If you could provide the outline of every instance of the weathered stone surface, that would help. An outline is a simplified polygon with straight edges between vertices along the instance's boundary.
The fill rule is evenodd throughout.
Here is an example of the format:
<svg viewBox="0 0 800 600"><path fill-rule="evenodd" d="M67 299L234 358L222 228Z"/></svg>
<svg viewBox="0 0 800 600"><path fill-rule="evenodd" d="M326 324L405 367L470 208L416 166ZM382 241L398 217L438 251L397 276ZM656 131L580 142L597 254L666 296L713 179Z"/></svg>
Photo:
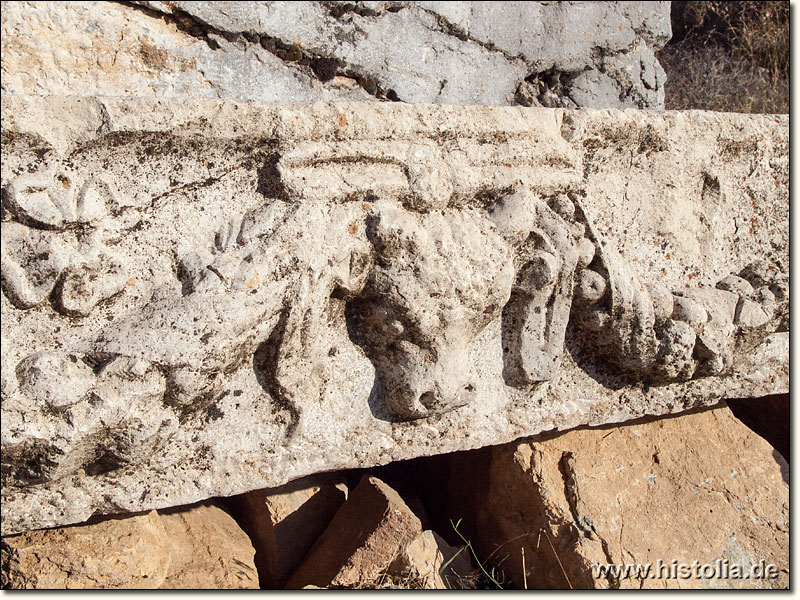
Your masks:
<svg viewBox="0 0 800 600"><path fill-rule="evenodd" d="M407 583L409 587L416 589L463 589L463 581L474 576L475 570L471 563L466 546L452 547L434 531L426 530L420 533L403 548L388 569L388 573L401 583Z"/></svg>
<svg viewBox="0 0 800 600"><path fill-rule="evenodd" d="M83 521L93 514L146 510L280 485L304 475L496 444L544 431L677 412L726 397L766 396L788 390L788 118L771 116L371 104L265 104L222 101L22 97L6 94L3 101L2 374L3 534Z"/></svg>
<svg viewBox="0 0 800 600"><path fill-rule="evenodd" d="M514 2L503 5L485 2L130 2L6 2L2 15L2 90L35 94L230 98L261 101L354 100L386 99L417 103L480 104L609 107L663 107L665 75L654 54L670 37L669 2Z"/></svg>
<svg viewBox="0 0 800 600"><path fill-rule="evenodd" d="M382 574L386 573L402 549L422 531L420 522L397 493L390 487L375 477L364 476L337 513L328 527L309 552L304 562L292 577L286 587L293 589L301 588L309 584L324 587L354 587L375 583Z"/></svg>
<svg viewBox="0 0 800 600"><path fill-rule="evenodd" d="M253 491L231 500L237 508L238 520L253 541L256 549L255 563L258 569L261 588L282 589L291 575L300 564L307 553L326 528L348 495L348 489L341 477L333 474L321 474L306 477L276 489Z"/></svg>
<svg viewBox="0 0 800 600"><path fill-rule="evenodd" d="M401 548L399 553L388 569L388 573L395 577L400 577L413 582L421 589L445 589L444 583L438 571L445 562L434 535L434 531L426 530L420 533L405 546Z"/></svg>
<svg viewBox="0 0 800 600"><path fill-rule="evenodd" d="M540 442L525 441L462 456L458 468L484 474L485 479L476 481L472 498L466 498L459 477L450 484L461 493L454 497L454 510L467 516L462 527L481 555L501 562L505 578L520 588L523 584L521 551L524 547L528 586L542 588L784 588L788 587L789 549L789 502L788 465L772 447L736 419L725 405L711 410L608 428L575 430ZM636 571L614 577L591 570L595 563L653 565L649 575ZM745 572L762 561L774 565L775 578L744 579L731 576L735 564ZM717 565L727 564L727 571L690 570L693 563ZM683 569L690 577L678 578Z"/></svg>
<svg viewBox="0 0 800 600"><path fill-rule="evenodd" d="M247 536L227 513L215 506L206 504L187 509L157 511L121 518L112 518L95 523L47 530L33 531L2 539L2 587L14 589L121 589L186 588L197 589L258 588L258 579L253 562L254 551Z"/></svg>

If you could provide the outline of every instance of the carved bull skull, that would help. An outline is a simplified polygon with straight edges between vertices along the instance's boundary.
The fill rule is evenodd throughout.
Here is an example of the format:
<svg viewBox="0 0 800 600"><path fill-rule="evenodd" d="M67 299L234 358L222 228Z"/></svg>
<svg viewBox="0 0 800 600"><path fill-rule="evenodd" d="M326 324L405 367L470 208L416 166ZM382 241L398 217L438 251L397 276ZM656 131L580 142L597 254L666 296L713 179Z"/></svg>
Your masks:
<svg viewBox="0 0 800 600"><path fill-rule="evenodd" d="M383 383L389 409L402 417L417 418L446 411L466 403L471 386L469 346L482 329L496 316L509 297L513 280L513 264L510 250L484 217L470 210L458 211L447 216L436 211L421 217L388 202L378 204L367 225L367 234L376 251L375 266L362 295L349 304L348 315L358 338L378 371Z"/></svg>

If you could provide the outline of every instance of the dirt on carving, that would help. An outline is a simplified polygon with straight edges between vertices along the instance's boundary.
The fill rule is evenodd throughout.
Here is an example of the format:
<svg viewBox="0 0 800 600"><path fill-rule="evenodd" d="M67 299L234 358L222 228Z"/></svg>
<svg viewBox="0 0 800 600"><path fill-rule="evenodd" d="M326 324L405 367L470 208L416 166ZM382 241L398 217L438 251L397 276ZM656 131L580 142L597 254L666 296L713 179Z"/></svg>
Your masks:
<svg viewBox="0 0 800 600"><path fill-rule="evenodd" d="M166 50L158 48L148 43L142 42L139 48L139 55L144 64L150 68L158 71L162 71L166 69L167 65L168 54Z"/></svg>

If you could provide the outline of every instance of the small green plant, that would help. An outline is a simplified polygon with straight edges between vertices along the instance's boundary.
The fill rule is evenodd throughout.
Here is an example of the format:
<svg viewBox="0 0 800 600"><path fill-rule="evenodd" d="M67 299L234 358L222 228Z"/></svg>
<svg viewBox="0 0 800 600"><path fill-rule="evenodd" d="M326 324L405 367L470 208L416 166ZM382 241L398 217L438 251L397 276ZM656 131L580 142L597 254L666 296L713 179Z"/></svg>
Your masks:
<svg viewBox="0 0 800 600"><path fill-rule="evenodd" d="M475 562L481 571L488 580L499 589L504 589L496 577L495 568L491 567L490 571L487 571L484 564L479 559L470 541L466 539L458 529L458 527L461 523L462 519L458 519L458 521L454 523L451 518L450 522L455 532L465 544L465 546L450 558L440 569L440 574L442 574L444 570L458 555L462 551L466 548L470 551Z"/></svg>

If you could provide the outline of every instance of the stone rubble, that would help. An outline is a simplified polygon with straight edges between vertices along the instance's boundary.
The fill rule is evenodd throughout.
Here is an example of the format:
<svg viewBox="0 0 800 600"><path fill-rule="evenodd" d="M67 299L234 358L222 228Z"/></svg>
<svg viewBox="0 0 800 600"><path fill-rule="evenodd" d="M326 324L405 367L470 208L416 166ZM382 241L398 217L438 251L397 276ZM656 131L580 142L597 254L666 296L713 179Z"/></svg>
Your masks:
<svg viewBox="0 0 800 600"><path fill-rule="evenodd" d="M789 498L788 465L771 446L737 420L725 405L714 409L611 427L578 429L540 441L526 440L458 456L453 465L452 489L463 493L453 494L452 513L466 515L462 528L482 557L493 553L509 583L520 589L525 576L529 588L563 589L570 588L693 588L787 588L789 579ZM738 579L695 572L683 579L671 564L714 564L716 560L727 562L729 575L734 564L747 571L761 561L775 566L775 579ZM596 563L653 565L649 577L633 571L626 576L607 576L592 570ZM461 473L466 471L484 474L465 495ZM526 572L523 576L521 555L524 549ZM665 566L656 578L658 560Z"/></svg>
<svg viewBox="0 0 800 600"><path fill-rule="evenodd" d="M403 548L388 569L388 574L401 583L407 581L406 587L425 589L462 589L475 578L476 569L472 564L467 546L452 547L437 532L425 529Z"/></svg>
<svg viewBox="0 0 800 600"><path fill-rule="evenodd" d="M362 586L379 581L380 576L386 574L403 547L414 539L422 531L420 522L397 493L379 479L365 475L336 514L322 535L310 550L303 563L293 575L286 587L294 590L309 584L324 587L351 587Z"/></svg>
<svg viewBox="0 0 800 600"><path fill-rule="evenodd" d="M252 491L237 497L233 500L239 523L252 539L257 550L255 560L262 588L282 589L291 575L300 565L307 553L326 528L348 496L348 488L342 478L332 474L320 474L303 478L276 489Z"/></svg>
<svg viewBox="0 0 800 600"><path fill-rule="evenodd" d="M153 511L132 516L108 518L94 523L62 528L32 531L2 539L2 588L11 589L258 589L259 582L253 560L254 550L248 538L226 512L212 504L202 504L188 509Z"/></svg>

